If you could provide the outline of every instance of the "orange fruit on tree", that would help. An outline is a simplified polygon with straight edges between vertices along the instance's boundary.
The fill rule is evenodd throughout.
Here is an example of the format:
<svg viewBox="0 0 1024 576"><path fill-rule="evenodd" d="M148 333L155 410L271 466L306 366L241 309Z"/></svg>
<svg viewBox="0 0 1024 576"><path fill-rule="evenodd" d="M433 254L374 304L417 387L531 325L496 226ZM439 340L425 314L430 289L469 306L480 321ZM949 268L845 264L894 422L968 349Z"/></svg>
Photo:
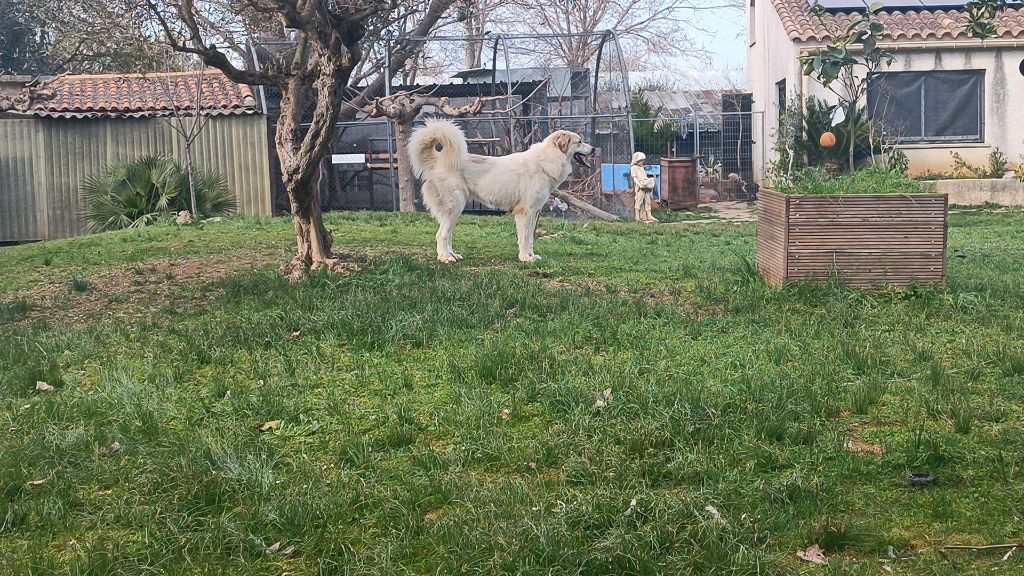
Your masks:
<svg viewBox="0 0 1024 576"><path fill-rule="evenodd" d="M836 137L834 133L830 131L825 131L821 136L819 140L820 145L824 148L829 148L833 147L836 143Z"/></svg>

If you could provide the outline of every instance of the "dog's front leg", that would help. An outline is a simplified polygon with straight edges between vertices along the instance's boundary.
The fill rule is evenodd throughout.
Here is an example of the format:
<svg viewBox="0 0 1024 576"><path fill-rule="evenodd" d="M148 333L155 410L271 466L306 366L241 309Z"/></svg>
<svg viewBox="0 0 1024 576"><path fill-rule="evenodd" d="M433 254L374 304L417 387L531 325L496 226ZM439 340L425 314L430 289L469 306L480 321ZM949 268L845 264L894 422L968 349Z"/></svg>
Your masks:
<svg viewBox="0 0 1024 576"><path fill-rule="evenodd" d="M516 224L519 253L519 260L525 262L536 262L540 258L533 254L533 247L534 215L529 209L520 207L513 211Z"/></svg>

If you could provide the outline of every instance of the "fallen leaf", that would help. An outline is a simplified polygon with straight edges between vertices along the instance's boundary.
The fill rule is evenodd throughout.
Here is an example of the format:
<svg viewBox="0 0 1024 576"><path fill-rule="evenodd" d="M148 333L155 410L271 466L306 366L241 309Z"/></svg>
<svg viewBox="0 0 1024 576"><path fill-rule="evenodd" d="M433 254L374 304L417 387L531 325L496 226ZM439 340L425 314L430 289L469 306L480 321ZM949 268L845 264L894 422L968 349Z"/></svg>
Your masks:
<svg viewBox="0 0 1024 576"><path fill-rule="evenodd" d="M294 340L300 340L302 337L301 331L295 331L290 334L289 339Z"/></svg>
<svg viewBox="0 0 1024 576"><path fill-rule="evenodd" d="M827 563L827 558L823 550L816 544L813 545L804 550L798 551L797 556L803 560L815 564L823 564Z"/></svg>
<svg viewBox="0 0 1024 576"><path fill-rule="evenodd" d="M1010 559L1014 554L1017 549L1016 547L1012 547L1002 558L1002 561L1006 561Z"/></svg>
<svg viewBox="0 0 1024 576"><path fill-rule="evenodd" d="M51 393L55 391L55 388L51 386L45 382L41 381L37 381L35 389L38 392L47 393Z"/></svg>
<svg viewBox="0 0 1024 576"><path fill-rule="evenodd" d="M712 516L714 523L720 524L724 524L726 523L721 514L715 507L709 504L703 509L707 512Z"/></svg>
<svg viewBox="0 0 1024 576"><path fill-rule="evenodd" d="M630 516L635 513L638 503L637 499L633 498L630 502L628 507L623 516Z"/></svg>
<svg viewBox="0 0 1024 576"><path fill-rule="evenodd" d="M101 455L108 457L120 451L121 451L122 447L119 442L113 442L113 443L100 450Z"/></svg>
<svg viewBox="0 0 1024 576"><path fill-rule="evenodd" d="M14 433L18 430L17 427L13 427L13 426L8 428L8 433Z"/></svg>
<svg viewBox="0 0 1024 576"><path fill-rule="evenodd" d="M273 420L265 423L259 427L259 432L265 433L280 427L283 422L282 420Z"/></svg>
<svg viewBox="0 0 1024 576"><path fill-rule="evenodd" d="M611 402L613 398L612 389L608 388L604 390L594 394L597 396L594 406L595 409L602 409L608 406Z"/></svg>
<svg viewBox="0 0 1024 576"><path fill-rule="evenodd" d="M45 478L39 480L35 480L27 482L27 486L32 487L39 487L43 486L46 482Z"/></svg>
<svg viewBox="0 0 1024 576"><path fill-rule="evenodd" d="M265 555L275 555L279 554L285 558L291 558L297 555L298 549L294 544L282 549L283 542L277 542L264 550Z"/></svg>
<svg viewBox="0 0 1024 576"><path fill-rule="evenodd" d="M845 441L844 448L852 452L859 454L870 454L880 456L884 455L886 451L884 446L874 444L855 438L850 438Z"/></svg>
<svg viewBox="0 0 1024 576"><path fill-rule="evenodd" d="M504 409L500 412L500 416L502 420L509 420L511 417L511 413L509 409Z"/></svg>

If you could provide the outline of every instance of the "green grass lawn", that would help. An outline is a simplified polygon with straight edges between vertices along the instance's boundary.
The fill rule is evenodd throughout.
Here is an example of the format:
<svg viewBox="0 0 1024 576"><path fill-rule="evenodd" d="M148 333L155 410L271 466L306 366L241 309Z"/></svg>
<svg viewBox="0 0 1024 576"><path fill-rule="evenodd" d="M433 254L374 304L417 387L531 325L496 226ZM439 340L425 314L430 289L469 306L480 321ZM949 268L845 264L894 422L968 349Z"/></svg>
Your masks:
<svg viewBox="0 0 1024 576"><path fill-rule="evenodd" d="M542 221L538 265L519 264L511 219L465 217L456 231L456 248L467 260L449 267L432 260L433 225L426 215L331 214L337 245L363 261L360 272L288 284L276 270L292 253L290 221L237 219L199 228L160 227L0 249L0 574L488 574L898 574L1024 574L1024 551L1004 563L1002 553L937 555L943 543L992 544L1020 541L1024 532L1024 212L975 211L952 215L948 290L858 293L827 286L766 287L751 271L755 226L730 222L676 226ZM829 564L815 567L795 555L815 542L825 549ZM925 490L906 486L908 472L932 472L939 481ZM53 393L35 392L37 380L54 386Z"/></svg>

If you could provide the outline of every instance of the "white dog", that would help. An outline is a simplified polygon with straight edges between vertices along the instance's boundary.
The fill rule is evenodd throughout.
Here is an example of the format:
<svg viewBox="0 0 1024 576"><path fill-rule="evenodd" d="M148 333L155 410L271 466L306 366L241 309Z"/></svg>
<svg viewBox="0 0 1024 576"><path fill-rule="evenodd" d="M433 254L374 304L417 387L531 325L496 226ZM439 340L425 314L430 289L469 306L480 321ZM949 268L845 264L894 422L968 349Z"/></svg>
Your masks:
<svg viewBox="0 0 1024 576"><path fill-rule="evenodd" d="M533 251L534 232L539 212L551 194L572 172L571 160L590 168L588 157L594 153L594 147L583 142L578 134L560 129L525 151L501 157L493 157L469 154L464 133L451 121L432 119L412 134L408 147L413 171L423 182L423 201L440 225L436 236L438 260L445 263L461 260L462 256L454 252L452 245L453 230L469 198L475 198L491 208L509 211L515 216L520 261L534 262L540 259Z"/></svg>

